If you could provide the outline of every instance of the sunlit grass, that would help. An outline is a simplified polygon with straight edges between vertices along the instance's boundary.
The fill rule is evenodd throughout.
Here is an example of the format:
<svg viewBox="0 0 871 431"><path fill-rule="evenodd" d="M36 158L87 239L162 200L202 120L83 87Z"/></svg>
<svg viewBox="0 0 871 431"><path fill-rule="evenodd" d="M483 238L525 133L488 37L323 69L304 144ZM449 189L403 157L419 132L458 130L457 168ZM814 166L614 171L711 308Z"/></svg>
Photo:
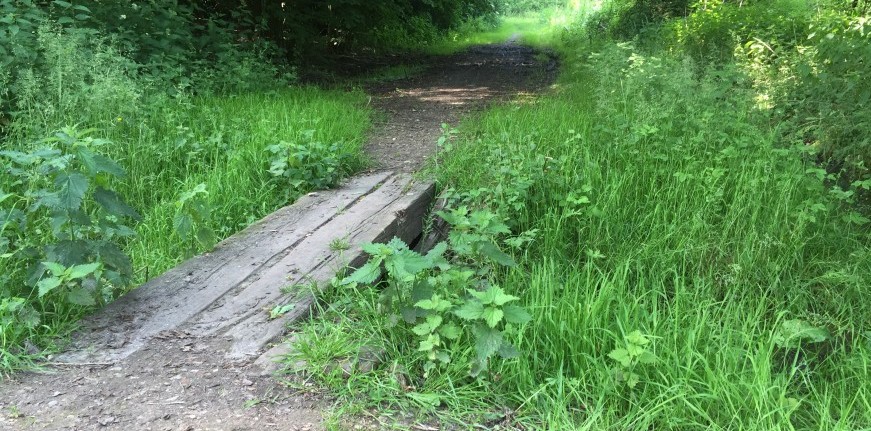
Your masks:
<svg viewBox="0 0 871 431"><path fill-rule="evenodd" d="M712 76L700 74L691 64L636 52L631 45L606 44L590 53L587 47L556 47L574 61L567 61L555 91L529 103L514 103L496 107L459 125L459 136L433 167L441 187L482 194L509 193L522 181L533 181L520 206L488 207L503 214L516 232L536 231L534 242L515 256L521 264L498 274L493 281L520 299L534 318L513 340L522 352L518 359L495 363L486 380L469 379L465 357L472 348L453 347L453 362L426 378L404 371L421 369L416 344L382 314L376 292L344 289L328 294L325 318L306 326L309 339L355 333L351 356L364 344L384 348L388 364L372 373L328 376L323 380L344 397L341 405L360 403L383 410L423 409L435 423L485 424L495 416L528 429L566 430L577 429L850 430L871 428L871 291L871 238L865 228L843 221L850 208L840 204L813 173L816 167L800 149L781 141L764 113L755 108L755 92L724 71ZM634 330L649 336L656 361L634 369L641 381L633 388L616 377L617 362L608 355ZM824 343L804 342L800 348L785 346L782 337L789 321L801 321L830 333ZM439 409L416 402L415 394L438 395ZM326 363L336 358L314 347L311 356ZM541 21L527 22L527 31L543 28ZM411 390L397 382L397 372L411 385Z"/></svg>

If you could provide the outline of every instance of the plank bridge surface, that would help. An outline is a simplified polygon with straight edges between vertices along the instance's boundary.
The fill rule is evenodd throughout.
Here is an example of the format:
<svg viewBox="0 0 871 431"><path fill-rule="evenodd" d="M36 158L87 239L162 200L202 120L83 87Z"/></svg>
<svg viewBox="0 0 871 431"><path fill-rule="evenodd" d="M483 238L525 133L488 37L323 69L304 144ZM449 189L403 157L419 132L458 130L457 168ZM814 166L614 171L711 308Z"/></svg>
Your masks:
<svg viewBox="0 0 871 431"><path fill-rule="evenodd" d="M326 287L336 272L347 266L356 267L365 262L366 257L360 248L362 243L387 241L396 236L409 243L421 235L424 218L433 199L433 183L418 184L407 175L382 172L354 178L340 189L309 194L220 243L210 252L191 259L142 285L86 320L83 328L74 339L73 348L57 357L55 361L69 364L117 362L140 350L152 340L170 337L207 338L217 350L209 353L232 359L257 358L268 344L281 336L288 322L309 316L318 290ZM292 309L279 318L270 319L269 310L282 305L290 305Z"/></svg>

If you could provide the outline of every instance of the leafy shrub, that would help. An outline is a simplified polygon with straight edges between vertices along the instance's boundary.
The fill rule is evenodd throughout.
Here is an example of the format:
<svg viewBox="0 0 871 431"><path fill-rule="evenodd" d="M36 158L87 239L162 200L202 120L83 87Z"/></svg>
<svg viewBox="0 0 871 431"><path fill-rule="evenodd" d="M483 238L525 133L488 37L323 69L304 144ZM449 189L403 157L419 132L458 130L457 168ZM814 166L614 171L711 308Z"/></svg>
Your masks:
<svg viewBox="0 0 871 431"><path fill-rule="evenodd" d="M121 246L135 234L127 222L138 220L141 216L111 189L113 180L126 175L123 168L102 154L102 148L113 143L88 136L92 131L67 128L56 133L53 137L33 143L27 152L8 150L0 152L0 177L3 188L0 194L0 266L4 275L0 280L0 297L4 301L0 311L0 320L11 325L3 328L3 346L19 344L22 338L39 324L51 326L51 320L71 309L93 306L111 301L127 287L132 279L132 264Z"/></svg>
<svg viewBox="0 0 871 431"><path fill-rule="evenodd" d="M418 341L417 349L426 359L421 373L425 379L436 367L460 360L449 353L466 350L466 346L475 348L474 358L461 358L466 362L471 376L477 376L488 369L491 358L495 355L508 359L516 357L519 352L508 340L518 325L526 324L530 318L525 309L511 303L520 298L505 293L503 288L491 282L491 274L495 266L515 266L515 261L499 249L498 240L511 232L497 214L481 210L472 212L463 207L439 213L453 228L448 242L438 244L425 255L418 254L397 238L386 244L367 244L363 249L372 256L367 263L342 280L339 285L354 287L358 284L370 284L380 279L386 269L385 286L380 298L395 322L404 321L410 330L410 336Z"/></svg>
<svg viewBox="0 0 871 431"><path fill-rule="evenodd" d="M798 103L805 129L809 132L803 137L811 144L819 148L822 159L835 163L831 167L855 180L871 179L871 49L871 30L866 17L852 17L839 14L825 17L816 21L811 28L809 62L797 65L798 85L796 91L791 95Z"/></svg>
<svg viewBox="0 0 871 431"><path fill-rule="evenodd" d="M286 187L289 200L303 192L313 189L325 189L335 186L348 173L345 171L350 155L341 152L339 143L327 144L317 141L314 137L316 130L311 129L300 132L300 140L293 142L282 142L270 146L266 149L272 154L269 172Z"/></svg>
<svg viewBox="0 0 871 431"><path fill-rule="evenodd" d="M746 5L742 4L711 2L700 7L684 19L676 19L667 23L664 37L667 44L692 57L701 64L715 63L721 64L732 60L737 48L749 47L753 44L770 52L784 53L801 43L806 39L810 17L809 11L803 5L798 6L791 0L783 0Z"/></svg>

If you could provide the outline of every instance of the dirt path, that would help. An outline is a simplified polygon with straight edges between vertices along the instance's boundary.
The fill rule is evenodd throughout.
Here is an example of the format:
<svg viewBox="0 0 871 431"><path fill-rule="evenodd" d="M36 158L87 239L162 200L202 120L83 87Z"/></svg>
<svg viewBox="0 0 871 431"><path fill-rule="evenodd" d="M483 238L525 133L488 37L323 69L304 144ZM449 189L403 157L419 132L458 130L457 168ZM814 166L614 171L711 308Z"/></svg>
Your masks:
<svg viewBox="0 0 871 431"><path fill-rule="evenodd" d="M387 115L377 126L366 149L375 161L377 168L409 172L418 170L435 151L442 124L456 125L461 118L494 102L514 98L521 94L539 92L553 81L557 67L556 60L546 55L537 56L534 50L512 41L504 44L474 47L460 54L432 59L423 73L413 78L371 86L368 91L373 97L374 107Z"/></svg>
<svg viewBox="0 0 871 431"><path fill-rule="evenodd" d="M229 359L216 353L226 346L216 346L217 340L196 337L184 331L164 331L149 340L145 347L124 359L99 363L48 366L45 373L22 373L0 382L0 430L144 430L177 431L200 430L323 430L321 412L330 406L332 399L302 382L303 391L292 390L248 359ZM417 171L435 150L442 123L455 124L461 117L494 101L511 98L521 93L538 91L551 81L556 69L555 60L536 61L535 51L510 42L506 44L473 48L461 54L431 60L423 73L414 78L370 86L374 106L385 114L370 140L367 148L379 169Z"/></svg>

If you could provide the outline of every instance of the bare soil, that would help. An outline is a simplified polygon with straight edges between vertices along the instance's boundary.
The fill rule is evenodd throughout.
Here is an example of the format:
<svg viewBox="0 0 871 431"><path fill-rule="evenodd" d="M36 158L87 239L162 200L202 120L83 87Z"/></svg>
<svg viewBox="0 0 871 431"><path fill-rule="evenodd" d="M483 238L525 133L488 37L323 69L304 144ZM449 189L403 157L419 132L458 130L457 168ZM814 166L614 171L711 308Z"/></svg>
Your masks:
<svg viewBox="0 0 871 431"><path fill-rule="evenodd" d="M207 430L324 430L322 413L335 401L310 384L297 381L293 389L251 359L230 359L218 353L227 349L219 340L198 337L184 331L163 331L149 340L145 346L129 356L115 361L68 365L48 363L43 371L16 374L0 382L0 430L149 430L172 431ZM556 60L513 42L477 47L453 56L421 59L427 62L424 72L414 78L369 85L374 105L383 115L367 146L376 168L410 172L419 170L435 151L442 123L456 124L461 118L494 102L541 90L550 83L556 72Z"/></svg>

